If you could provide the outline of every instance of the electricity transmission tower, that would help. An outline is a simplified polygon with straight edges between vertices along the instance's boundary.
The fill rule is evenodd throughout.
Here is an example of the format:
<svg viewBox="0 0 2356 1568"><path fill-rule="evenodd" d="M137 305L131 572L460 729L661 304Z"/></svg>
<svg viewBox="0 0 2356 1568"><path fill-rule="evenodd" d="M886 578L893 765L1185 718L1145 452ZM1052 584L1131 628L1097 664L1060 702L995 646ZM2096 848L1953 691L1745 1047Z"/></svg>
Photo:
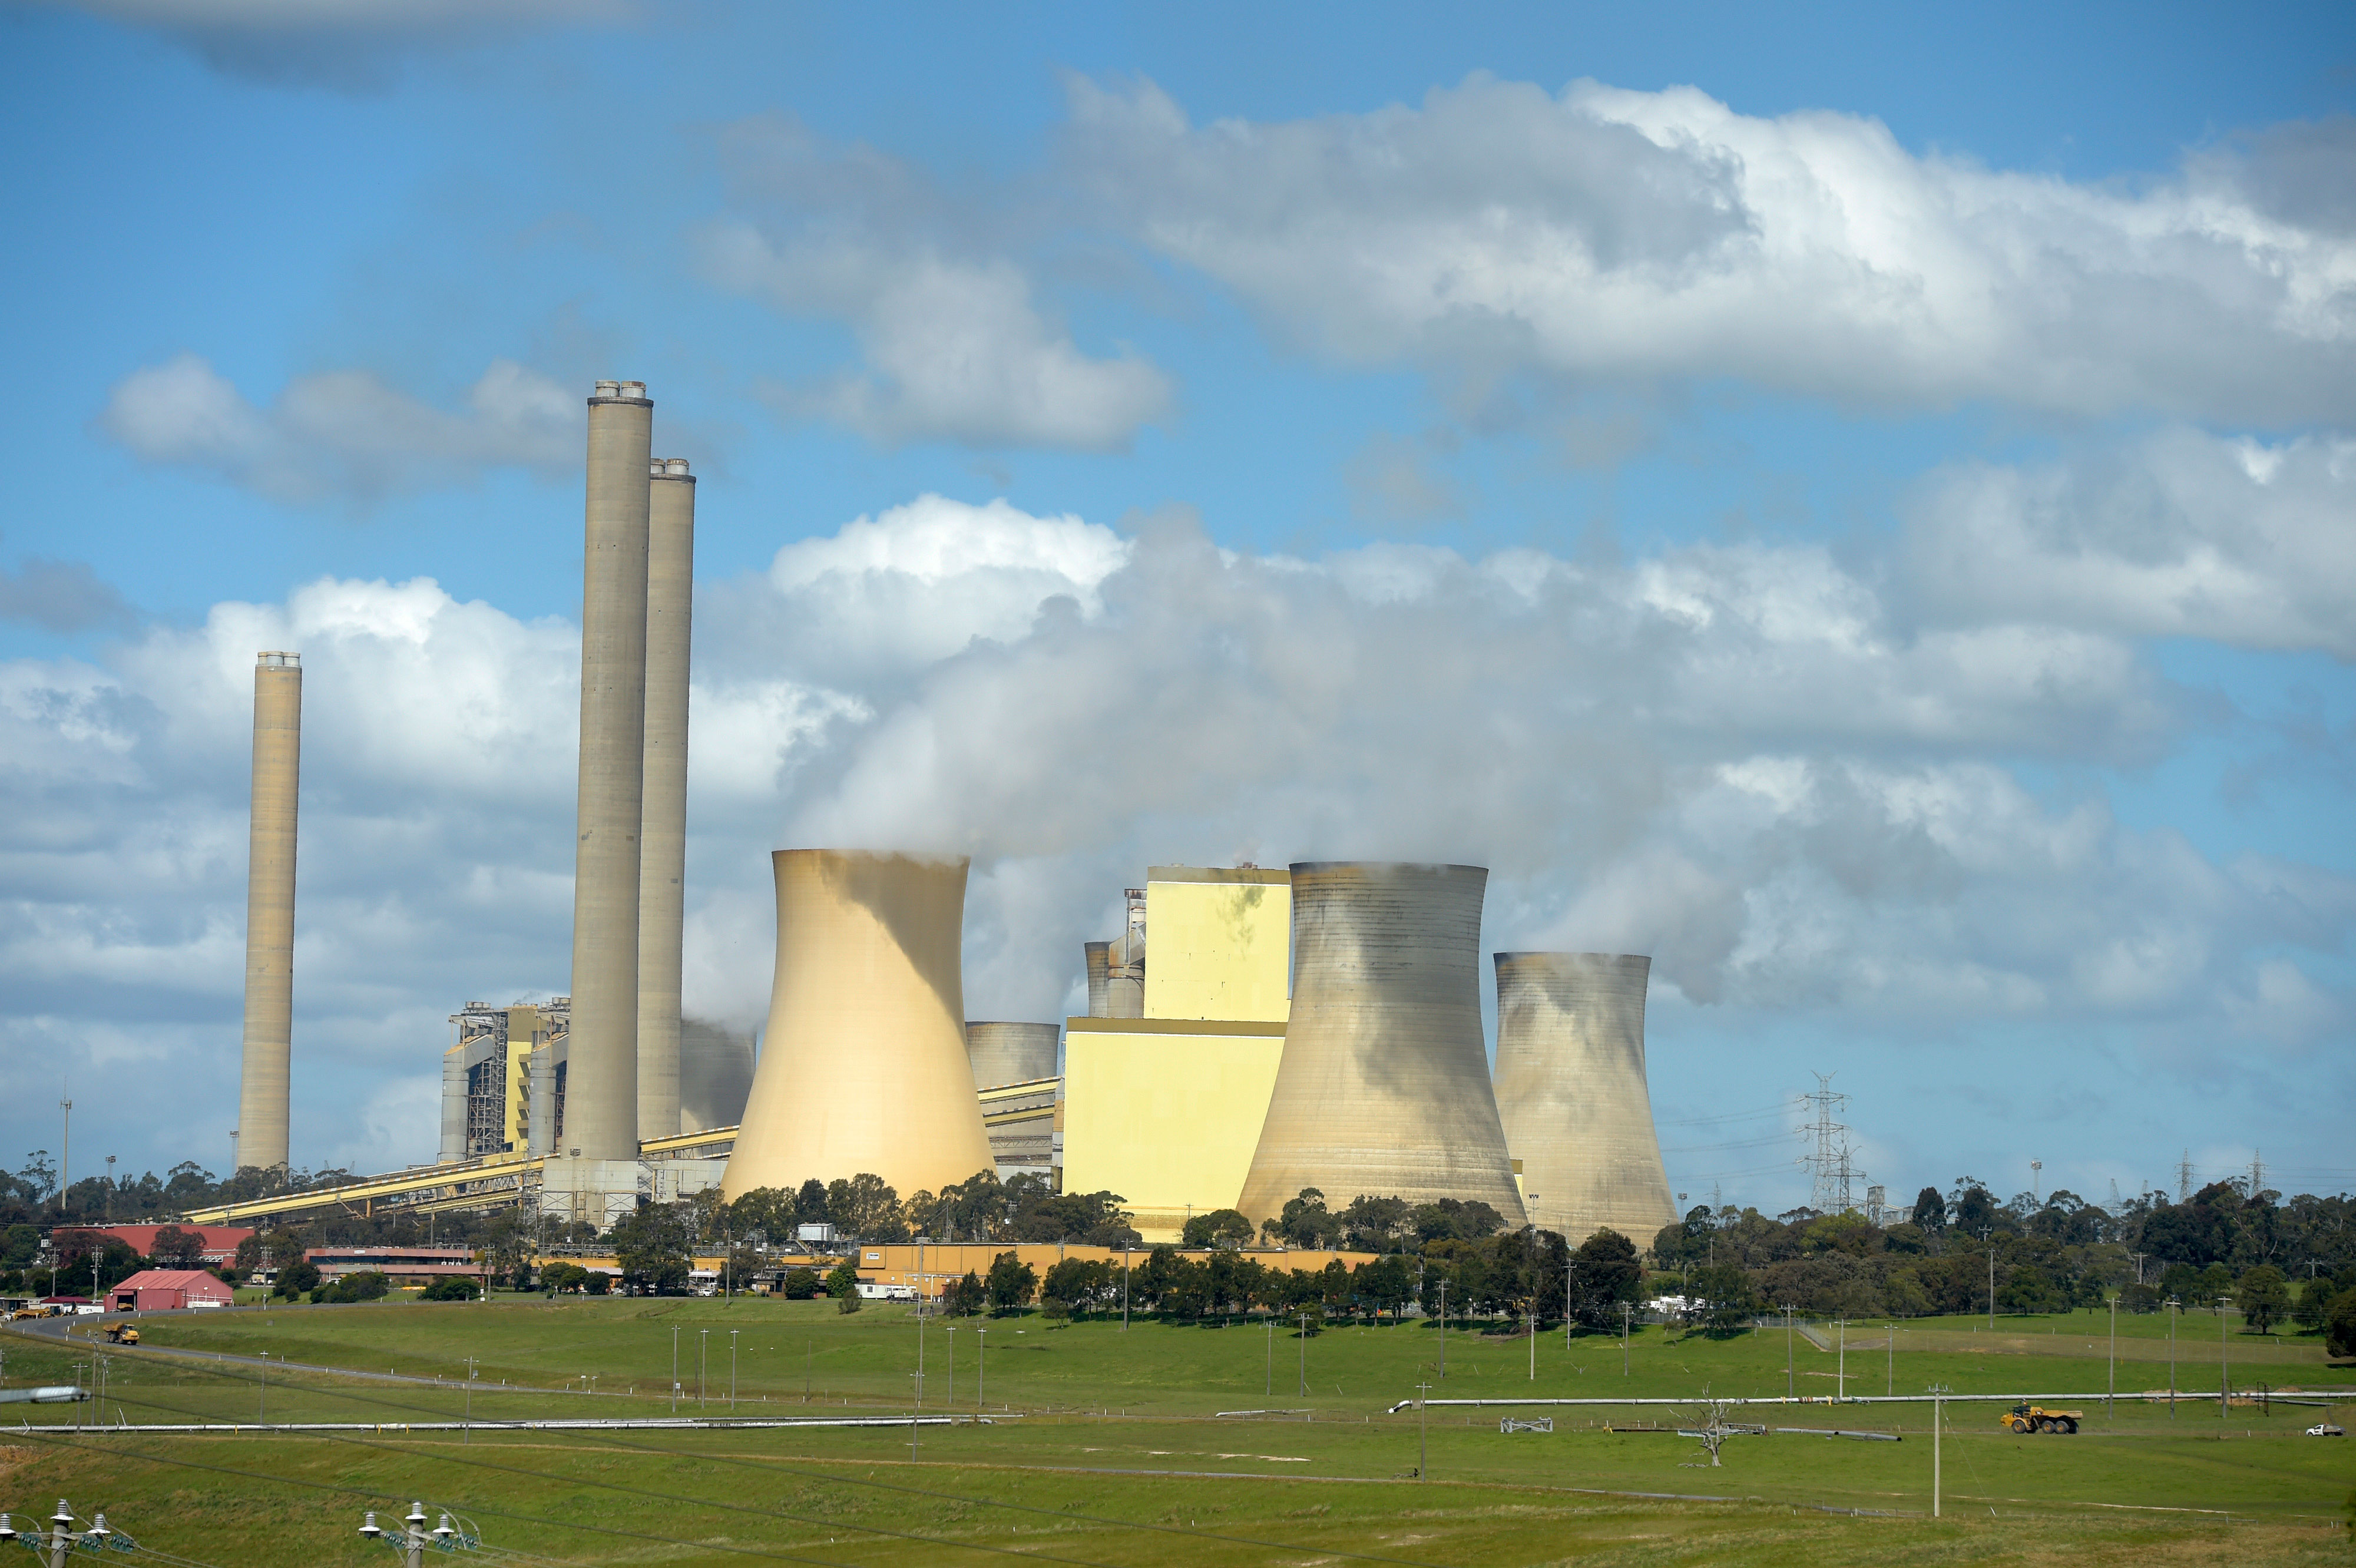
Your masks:
<svg viewBox="0 0 2356 1568"><path fill-rule="evenodd" d="M1844 1213L1855 1208L1854 1185L1863 1181L1867 1173L1855 1165L1849 1143L1849 1129L1835 1118L1850 1097L1829 1089L1834 1074L1816 1073L1818 1090L1799 1097L1815 1110L1815 1120L1800 1130L1815 1139L1815 1153L1804 1157L1812 1173L1811 1208L1822 1214Z"/></svg>

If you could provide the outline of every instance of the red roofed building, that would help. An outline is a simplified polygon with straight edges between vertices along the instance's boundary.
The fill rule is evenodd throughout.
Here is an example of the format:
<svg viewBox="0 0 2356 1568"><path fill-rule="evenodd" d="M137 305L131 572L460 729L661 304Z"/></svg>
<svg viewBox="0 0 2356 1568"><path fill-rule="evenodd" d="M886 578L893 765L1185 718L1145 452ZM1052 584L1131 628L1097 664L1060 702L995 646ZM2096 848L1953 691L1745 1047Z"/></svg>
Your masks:
<svg viewBox="0 0 2356 1568"><path fill-rule="evenodd" d="M230 1306L234 1297L230 1286L211 1273L199 1271L146 1270L124 1279L108 1293L107 1302L110 1311L150 1311Z"/></svg>
<svg viewBox="0 0 2356 1568"><path fill-rule="evenodd" d="M230 1262L240 1243L255 1233L251 1228L181 1224L176 1229L198 1237L202 1245L202 1261L208 1264ZM142 1257L153 1256L155 1236L166 1226L163 1224L122 1224L74 1227L123 1242Z"/></svg>

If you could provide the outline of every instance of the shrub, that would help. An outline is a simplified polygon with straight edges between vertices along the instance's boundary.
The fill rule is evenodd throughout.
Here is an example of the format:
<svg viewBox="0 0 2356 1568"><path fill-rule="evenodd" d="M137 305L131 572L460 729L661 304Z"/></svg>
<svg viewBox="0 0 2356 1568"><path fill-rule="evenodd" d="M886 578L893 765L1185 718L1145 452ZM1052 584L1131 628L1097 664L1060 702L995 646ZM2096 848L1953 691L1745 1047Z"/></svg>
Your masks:
<svg viewBox="0 0 2356 1568"><path fill-rule="evenodd" d="M790 1300L813 1300L820 1292L822 1281L817 1271L805 1267L798 1267L787 1270L778 1283L777 1294Z"/></svg>
<svg viewBox="0 0 2356 1568"><path fill-rule="evenodd" d="M422 1293L421 1299L428 1301L472 1301L479 1293L477 1283L473 1278L464 1275L445 1275L433 1282Z"/></svg>
<svg viewBox="0 0 2356 1568"><path fill-rule="evenodd" d="M278 1271L273 1287L273 1295L291 1300L319 1287L322 1276L316 1266L305 1261L299 1261L281 1266Z"/></svg>
<svg viewBox="0 0 2356 1568"><path fill-rule="evenodd" d="M343 1275L312 1291L309 1297L314 1304L348 1304L380 1299L388 1294L389 1281L383 1273L371 1270Z"/></svg>
<svg viewBox="0 0 2356 1568"><path fill-rule="evenodd" d="M2356 1288L2337 1294L2329 1304L2324 1325L2328 1353L2334 1358L2356 1357Z"/></svg>
<svg viewBox="0 0 2356 1568"><path fill-rule="evenodd" d="M862 1304L858 1290L860 1282L857 1268L847 1259L826 1275L825 1283L828 1295L836 1301L840 1312L847 1314L860 1311Z"/></svg>

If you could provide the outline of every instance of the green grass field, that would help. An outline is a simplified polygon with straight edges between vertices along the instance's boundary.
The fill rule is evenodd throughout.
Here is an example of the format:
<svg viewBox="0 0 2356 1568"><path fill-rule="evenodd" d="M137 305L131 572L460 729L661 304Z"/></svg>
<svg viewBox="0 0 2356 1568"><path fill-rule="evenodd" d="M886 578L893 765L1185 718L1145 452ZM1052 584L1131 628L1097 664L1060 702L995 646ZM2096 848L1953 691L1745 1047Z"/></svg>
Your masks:
<svg viewBox="0 0 2356 1568"><path fill-rule="evenodd" d="M1641 1329L1629 1344L1594 1337L1531 1341L1451 1331L1443 1380L1434 1327L1333 1328L1305 1342L1255 1321L1228 1326L991 1319L924 1328L925 1409L989 1419L910 1428L413 1432L420 1422L668 1414L674 1342L689 1414L726 1415L733 1331L737 1413L770 1417L905 1414L915 1395L919 1326L904 1307L840 1315L826 1302L498 1298L481 1306L407 1303L149 1320L148 1344L246 1359L230 1362L103 1349L104 1406L11 1408L0 1505L44 1517L61 1495L153 1545L203 1562L316 1563L381 1561L352 1533L361 1509L414 1497L469 1512L491 1543L573 1563L973 1563L1003 1552L1087 1563L1392 1561L1430 1563L1912 1563L2090 1562L2351 1562L2349 1444L2303 1436L2304 1426L2356 1411L2207 1402L2090 1404L2079 1436L2018 1437L1998 1430L1992 1404L1950 1404L1942 1447L1945 1518L1930 1520L1929 1406L1751 1407L1732 1419L1900 1434L1897 1444L1784 1434L1730 1438L1714 1469L1696 1439L1606 1426L1693 1424L1692 1407L1388 1410L1429 1381L1432 1399L1774 1397L1787 1386L1782 1331L1714 1341ZM1803 1395L1909 1393L2100 1394L2108 1373L2106 1316L1923 1323L1850 1326L1847 1360L1794 1336L1790 1381ZM2356 1386L2356 1369L2328 1368L2316 1340L2230 1335L2235 1389ZM91 1348L9 1336L6 1384L97 1378ZM2118 1389L2167 1387L2167 1322L2121 1319ZM314 1434L129 1433L119 1423L251 1422L365 1422L369 1431ZM2179 1386L2217 1388L2217 1321L2194 1316L2178 1325ZM1552 1434L1499 1433L1503 1414L1553 1416Z"/></svg>

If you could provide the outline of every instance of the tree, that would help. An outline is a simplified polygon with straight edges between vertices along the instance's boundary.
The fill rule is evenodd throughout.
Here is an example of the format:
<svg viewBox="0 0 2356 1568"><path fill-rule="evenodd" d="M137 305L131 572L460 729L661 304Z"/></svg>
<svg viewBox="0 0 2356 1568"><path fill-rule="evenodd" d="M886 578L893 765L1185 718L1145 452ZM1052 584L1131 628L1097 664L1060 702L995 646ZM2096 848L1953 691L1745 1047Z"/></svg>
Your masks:
<svg viewBox="0 0 2356 1568"><path fill-rule="evenodd" d="M2322 1328L2327 1317L2330 1300L2337 1293L2337 1283L2329 1277L2311 1278L2300 1286L2292 1316L2303 1331L2313 1332Z"/></svg>
<svg viewBox="0 0 2356 1568"><path fill-rule="evenodd" d="M2336 1359L2356 1357L2356 1289L2349 1289L2335 1296L2329 1305L2324 1325L2328 1354Z"/></svg>
<svg viewBox="0 0 2356 1568"><path fill-rule="evenodd" d="M1254 1237L1252 1222L1238 1210L1231 1208L1214 1210L1190 1218L1183 1223L1181 1244L1188 1248L1239 1248L1248 1244Z"/></svg>
<svg viewBox="0 0 2356 1568"><path fill-rule="evenodd" d="M1725 1337L1740 1332L1760 1309L1761 1304L1751 1277L1744 1270L1730 1262L1705 1266L1694 1272L1689 1287L1688 1318L1708 1337Z"/></svg>
<svg viewBox="0 0 2356 1568"><path fill-rule="evenodd" d="M610 1239L625 1280L643 1293L661 1293L684 1287L691 1267L691 1235L686 1217L670 1206L648 1205L625 1217L614 1226Z"/></svg>
<svg viewBox="0 0 2356 1568"><path fill-rule="evenodd" d="M2236 1299L2248 1326L2263 1334L2268 1331L2289 1314L2290 1301L2286 1281L2281 1272L2271 1264L2261 1264L2245 1272L2236 1284Z"/></svg>
<svg viewBox="0 0 2356 1568"><path fill-rule="evenodd" d="M830 1223L826 1184L813 1177L806 1180L795 1192L793 1203L793 1218L796 1225Z"/></svg>
<svg viewBox="0 0 2356 1568"><path fill-rule="evenodd" d="M943 1294L943 1304L945 1311L957 1316L976 1316L983 1310L987 1302L986 1291L980 1277L969 1269L961 1278L948 1283Z"/></svg>
<svg viewBox="0 0 2356 1568"><path fill-rule="evenodd" d="M306 1260L282 1266L278 1269L273 1287L273 1295L292 1300L317 1288L321 1281L320 1271Z"/></svg>
<svg viewBox="0 0 2356 1568"><path fill-rule="evenodd" d="M461 1274L448 1274L434 1281L421 1293L421 1300L437 1302L466 1302L474 1300L479 1293L477 1282L471 1277Z"/></svg>
<svg viewBox="0 0 2356 1568"><path fill-rule="evenodd" d="M1934 1235L1945 1228L1947 1221L1946 1205L1944 1197L1936 1187L1927 1186L1919 1192L1914 1203L1912 1222L1925 1232Z"/></svg>
<svg viewBox="0 0 2356 1568"><path fill-rule="evenodd" d="M832 1223L846 1236L868 1242L903 1242L910 1236L896 1190L876 1174L862 1172L846 1180L834 1180L826 1190L826 1206Z"/></svg>
<svg viewBox="0 0 2356 1568"><path fill-rule="evenodd" d="M1053 1315L1079 1311L1106 1295L1113 1270L1108 1262L1066 1258L1050 1266L1039 1286L1043 1306Z"/></svg>
<svg viewBox="0 0 2356 1568"><path fill-rule="evenodd" d="M1327 1209L1323 1192L1314 1187L1303 1187L1294 1198L1287 1201L1277 1218L1261 1222L1261 1236L1290 1246L1323 1250L1332 1244L1342 1234L1342 1221Z"/></svg>
<svg viewBox="0 0 2356 1568"><path fill-rule="evenodd" d="M1014 1252L997 1254L983 1281L993 1315L1002 1316L1015 1310L1030 1300L1037 1285L1037 1272L1029 1265L1021 1262Z"/></svg>
<svg viewBox="0 0 2356 1568"><path fill-rule="evenodd" d="M343 1275L309 1292L313 1304L350 1304L380 1299L389 1293L388 1277L382 1272L369 1270Z"/></svg>
<svg viewBox="0 0 2356 1568"><path fill-rule="evenodd" d="M203 1251L202 1233L193 1233L168 1223L157 1230L151 1246L150 1257L158 1267L172 1269L195 1269L201 1264Z"/></svg>
<svg viewBox="0 0 2356 1568"><path fill-rule="evenodd" d="M806 1267L795 1267L786 1270L777 1283L776 1294L789 1300L811 1300L819 1294L823 1282L818 1271Z"/></svg>
<svg viewBox="0 0 2356 1568"><path fill-rule="evenodd" d="M1569 1310L1573 1317L1587 1326L1617 1328L1620 1319L1619 1304L1641 1300L1642 1272L1633 1241L1608 1228L1595 1232L1571 1252L1572 1294Z"/></svg>
<svg viewBox="0 0 2356 1568"><path fill-rule="evenodd" d="M836 1302L839 1313L850 1314L861 1309L862 1301L859 1292L860 1278L855 1264L846 1259L827 1274L825 1282L827 1294Z"/></svg>

